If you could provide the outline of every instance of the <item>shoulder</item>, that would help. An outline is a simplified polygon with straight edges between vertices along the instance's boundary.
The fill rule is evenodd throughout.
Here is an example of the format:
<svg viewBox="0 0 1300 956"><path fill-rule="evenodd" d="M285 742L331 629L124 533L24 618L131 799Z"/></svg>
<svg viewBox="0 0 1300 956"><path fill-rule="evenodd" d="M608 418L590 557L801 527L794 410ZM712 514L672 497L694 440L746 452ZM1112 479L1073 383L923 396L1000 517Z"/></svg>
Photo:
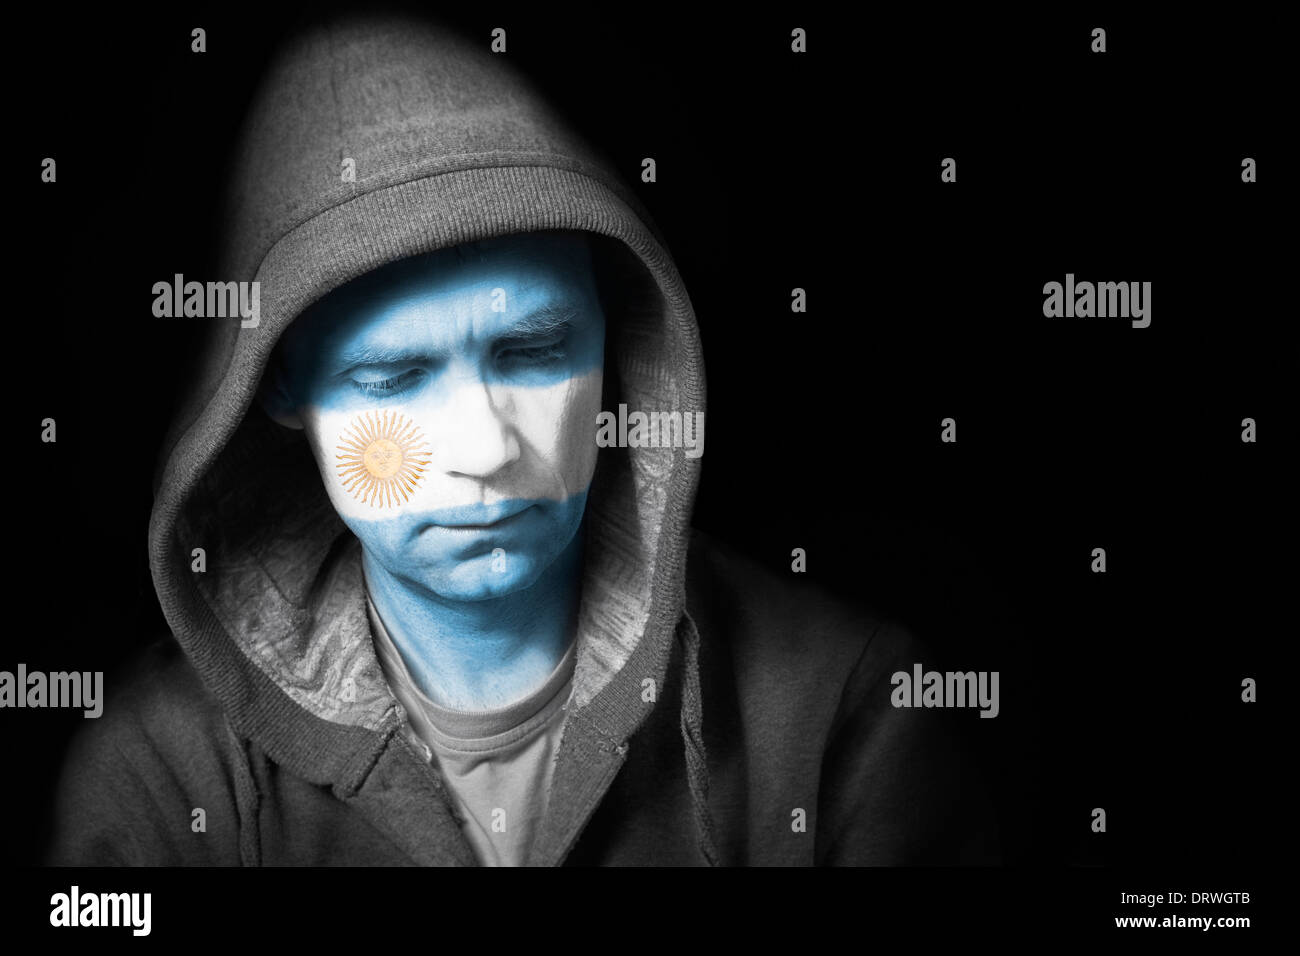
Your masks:
<svg viewBox="0 0 1300 956"><path fill-rule="evenodd" d="M154 863L224 863L238 858L227 842L215 838L215 834L235 832L234 749L221 709L170 635L141 648L106 676L101 716L83 720L60 759L62 767L49 814L45 863L57 865L112 865ZM190 826L197 807L206 814L207 830L194 832Z"/></svg>
<svg viewBox="0 0 1300 956"><path fill-rule="evenodd" d="M798 572L777 573L732 546L707 533L692 528L687 567L687 609L702 627L705 620L715 631L745 634L745 642L770 654L808 653L813 644L826 656L843 659L851 666L873 638L877 644L903 645L916 640L909 631L868 604L836 595Z"/></svg>
<svg viewBox="0 0 1300 956"><path fill-rule="evenodd" d="M700 629L703 646L729 659L737 680L745 684L782 685L780 696L815 690L833 705L852 684L872 683L889 675L901 662L916 659L925 652L921 640L902 622L889 618L871 605L835 595L798 573L778 574L711 535L693 529L687 564L687 609Z"/></svg>
<svg viewBox="0 0 1300 956"><path fill-rule="evenodd" d="M222 709L169 633L134 652L123 662L105 675L101 716L82 720L62 758L64 786L116 784L155 793L171 790L191 794L210 791L213 781L229 779L233 748Z"/></svg>
<svg viewBox="0 0 1300 956"><path fill-rule="evenodd" d="M161 753L190 754L210 746L213 736L224 729L224 716L220 705L205 685L172 635L164 635L135 652L106 677L104 713L93 722L102 735L113 738L119 745L133 748L146 747Z"/></svg>

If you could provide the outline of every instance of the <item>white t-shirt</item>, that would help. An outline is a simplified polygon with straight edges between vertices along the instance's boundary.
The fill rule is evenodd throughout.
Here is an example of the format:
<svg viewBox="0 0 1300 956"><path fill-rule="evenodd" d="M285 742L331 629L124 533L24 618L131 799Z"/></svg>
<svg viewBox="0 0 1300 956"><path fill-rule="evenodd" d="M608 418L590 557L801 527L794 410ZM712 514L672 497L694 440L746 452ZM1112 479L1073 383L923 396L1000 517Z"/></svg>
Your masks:
<svg viewBox="0 0 1300 956"><path fill-rule="evenodd" d="M393 643L373 604L367 599L374 643L383 672L396 697L406 710L413 730L424 745L426 757L438 766L464 817L463 832L482 865L526 865L548 799L554 758L560 739L576 661L576 640L571 641L565 655L542 686L529 696L500 709L481 711L452 710L433 703L415 684L397 647Z"/></svg>

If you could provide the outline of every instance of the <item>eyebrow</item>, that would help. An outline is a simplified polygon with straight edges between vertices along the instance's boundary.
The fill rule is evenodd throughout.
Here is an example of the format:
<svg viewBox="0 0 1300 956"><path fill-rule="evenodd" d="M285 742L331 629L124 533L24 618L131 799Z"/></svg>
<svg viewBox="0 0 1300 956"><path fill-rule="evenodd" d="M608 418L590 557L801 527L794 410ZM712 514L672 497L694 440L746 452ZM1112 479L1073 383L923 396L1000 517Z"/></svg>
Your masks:
<svg viewBox="0 0 1300 956"><path fill-rule="evenodd" d="M577 310L569 304L547 304L532 310L516 322L490 337L493 343L515 343L541 339L566 333L571 327L577 315ZM346 370L365 365L393 365L420 360L429 354L423 347L360 344L347 348L340 358L340 367Z"/></svg>
<svg viewBox="0 0 1300 956"><path fill-rule="evenodd" d="M576 315L576 309L566 304L548 304L532 310L516 323L492 338L497 341L511 341L542 338L568 331Z"/></svg>

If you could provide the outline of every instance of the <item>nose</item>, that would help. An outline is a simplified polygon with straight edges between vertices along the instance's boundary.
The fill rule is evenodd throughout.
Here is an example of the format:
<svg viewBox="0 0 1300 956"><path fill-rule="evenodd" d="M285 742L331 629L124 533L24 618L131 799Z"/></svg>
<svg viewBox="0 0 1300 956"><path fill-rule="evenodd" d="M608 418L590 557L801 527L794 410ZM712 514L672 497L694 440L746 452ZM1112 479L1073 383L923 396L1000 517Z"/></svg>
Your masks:
<svg viewBox="0 0 1300 956"><path fill-rule="evenodd" d="M480 380L459 382L451 391L430 437L433 453L432 466L450 475L485 479L510 465L520 457L520 444L513 425L498 406L487 384Z"/></svg>

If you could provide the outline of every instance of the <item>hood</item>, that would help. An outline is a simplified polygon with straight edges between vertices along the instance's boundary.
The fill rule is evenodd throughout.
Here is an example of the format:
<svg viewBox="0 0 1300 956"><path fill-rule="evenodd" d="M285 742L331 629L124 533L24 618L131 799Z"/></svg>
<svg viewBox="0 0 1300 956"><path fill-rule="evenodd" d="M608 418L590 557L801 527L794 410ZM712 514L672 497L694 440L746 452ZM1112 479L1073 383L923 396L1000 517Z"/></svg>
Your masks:
<svg viewBox="0 0 1300 956"><path fill-rule="evenodd" d="M261 377L281 333L308 306L342 284L392 261L475 240L541 230L580 230L598 236L600 280L618 307L606 320L607 407L703 413L705 388L698 328L687 292L655 225L609 163L561 121L504 58L447 31L406 19L362 16L320 23L301 32L281 50L253 102L232 165L217 281L260 283L258 322L211 318L203 360L177 410L157 475L148 540L152 573L164 614L181 645L239 734L300 775L348 793L359 789L401 717L371 644L356 540L333 511L303 434L272 422L254 400ZM649 710L641 699L643 679L683 679L682 731L702 854L713 863L696 665L699 635L684 609L685 558L699 463L680 448L604 448L589 497L574 690L565 736L576 723L619 756ZM683 642L683 675L667 674L674 640ZM552 789L588 793L592 788L556 778ZM343 181L342 168L351 159L356 181ZM206 570L194 570L198 548L204 550Z"/></svg>

